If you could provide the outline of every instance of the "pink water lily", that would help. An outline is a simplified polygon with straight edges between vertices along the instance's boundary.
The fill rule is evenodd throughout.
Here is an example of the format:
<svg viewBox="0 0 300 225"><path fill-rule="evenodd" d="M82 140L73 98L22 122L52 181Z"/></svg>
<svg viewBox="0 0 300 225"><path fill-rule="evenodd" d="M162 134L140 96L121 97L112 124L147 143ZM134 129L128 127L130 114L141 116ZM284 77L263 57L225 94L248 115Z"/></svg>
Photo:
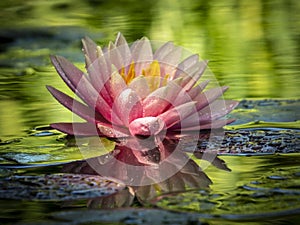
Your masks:
<svg viewBox="0 0 300 225"><path fill-rule="evenodd" d="M87 122L61 123L55 123L50 126L67 134L82 136L90 136L95 135L112 138L133 136L144 137L180 132L195 131L220 128L234 120L223 118L237 105L236 101L220 99L228 87L218 87L206 90L209 81L199 81L207 66L207 61L199 61L198 54L191 55L182 60L181 48L170 42L163 44L154 51L150 41L146 38L139 39L129 46L123 35L118 33L115 43L110 42L107 48L102 49L89 38L83 38L83 49L85 56L87 74L81 71L66 59L60 56L51 56L51 60L60 76L69 87L81 100L76 100L51 86L46 86L51 94L64 106L85 120Z"/></svg>

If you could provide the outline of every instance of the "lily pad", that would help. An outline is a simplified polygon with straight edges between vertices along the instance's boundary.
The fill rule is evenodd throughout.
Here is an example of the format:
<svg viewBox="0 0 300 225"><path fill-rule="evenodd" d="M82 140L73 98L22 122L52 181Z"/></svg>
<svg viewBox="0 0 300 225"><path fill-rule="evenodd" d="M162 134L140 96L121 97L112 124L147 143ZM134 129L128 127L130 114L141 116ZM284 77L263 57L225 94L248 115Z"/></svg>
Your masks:
<svg viewBox="0 0 300 225"><path fill-rule="evenodd" d="M257 129L246 129L244 130L236 130L226 131L223 136L214 136L213 140L209 140L204 134L198 145L198 151L204 150L208 150L217 151L219 155L222 154L231 154L250 155L270 154L281 153L300 153L300 130L279 130ZM216 141L217 143L217 149L216 146Z"/></svg>
<svg viewBox="0 0 300 225"><path fill-rule="evenodd" d="M281 100L273 99L267 99L263 100L241 100L238 106L230 115L230 117L236 119L236 121L228 127L232 127L232 125L239 128L237 125L251 123L255 122L253 121L264 121L259 124L256 122L258 128L273 126L271 127L292 128L300 128L299 122L294 125L292 123L300 120L299 109L300 111L300 100L298 99ZM283 124L287 122L287 125ZM249 128L252 126L248 126Z"/></svg>
<svg viewBox="0 0 300 225"><path fill-rule="evenodd" d="M125 185L100 176L80 174L49 174L51 175L25 176L16 176L18 175L0 179L0 198L5 199L39 200L48 201L61 201L93 198L102 197L114 194L126 188Z"/></svg>

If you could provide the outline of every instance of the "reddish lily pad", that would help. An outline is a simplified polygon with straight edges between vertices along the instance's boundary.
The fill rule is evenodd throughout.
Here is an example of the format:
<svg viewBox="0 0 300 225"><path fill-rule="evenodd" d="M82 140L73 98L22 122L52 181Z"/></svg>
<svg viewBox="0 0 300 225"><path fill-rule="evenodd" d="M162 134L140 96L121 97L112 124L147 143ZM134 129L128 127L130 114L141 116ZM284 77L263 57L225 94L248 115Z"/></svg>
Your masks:
<svg viewBox="0 0 300 225"><path fill-rule="evenodd" d="M300 130L284 129L279 130L261 129L246 129L244 130L237 130L225 131L223 135L216 134L213 138L209 139L209 135L203 134L199 142L197 152L207 151L209 150L217 152L218 155L222 155L226 154L233 155L257 155L264 154L287 153L300 153Z"/></svg>
<svg viewBox="0 0 300 225"><path fill-rule="evenodd" d="M93 198L109 196L125 189L125 185L108 179L100 176L80 174L50 174L52 175L24 176L13 176L0 179L0 198L5 199L39 200L48 201L61 201Z"/></svg>

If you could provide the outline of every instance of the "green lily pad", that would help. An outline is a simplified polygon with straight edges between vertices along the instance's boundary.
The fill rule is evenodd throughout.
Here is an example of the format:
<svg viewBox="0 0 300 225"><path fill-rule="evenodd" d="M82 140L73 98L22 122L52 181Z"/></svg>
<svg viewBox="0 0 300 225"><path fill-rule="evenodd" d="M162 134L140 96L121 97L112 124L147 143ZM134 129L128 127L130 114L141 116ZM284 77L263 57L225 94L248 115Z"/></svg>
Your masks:
<svg viewBox="0 0 300 225"><path fill-rule="evenodd" d="M285 128L300 129L300 123L299 125L300 117L299 111L300 109L300 99L279 100L275 99L266 99L264 100L242 100L234 111L230 113L230 118L236 119L236 121L228 126L226 127L229 129L254 128L263 128L270 127Z"/></svg>

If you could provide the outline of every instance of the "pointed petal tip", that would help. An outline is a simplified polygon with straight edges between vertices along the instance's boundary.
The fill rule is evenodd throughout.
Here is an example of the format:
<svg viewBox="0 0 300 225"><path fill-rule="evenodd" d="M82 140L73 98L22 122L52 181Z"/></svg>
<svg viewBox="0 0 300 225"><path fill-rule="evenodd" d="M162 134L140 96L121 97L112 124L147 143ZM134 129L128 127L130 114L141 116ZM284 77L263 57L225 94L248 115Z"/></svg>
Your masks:
<svg viewBox="0 0 300 225"><path fill-rule="evenodd" d="M68 61L65 57L57 55L50 55L50 58L52 63L56 69L60 69L62 66L63 65L68 63L70 64L72 63Z"/></svg>
<svg viewBox="0 0 300 225"><path fill-rule="evenodd" d="M236 121L236 119L232 118L230 119L228 119L226 120L226 124L224 125L228 125Z"/></svg>
<svg viewBox="0 0 300 225"><path fill-rule="evenodd" d="M57 91L56 90L53 86L49 85L47 85L45 86L47 90L51 93L52 96L54 96L53 92Z"/></svg>
<svg viewBox="0 0 300 225"><path fill-rule="evenodd" d="M117 46L119 46L126 45L124 46L128 45L126 38L125 38L121 32L118 32L115 40L115 45Z"/></svg>
<svg viewBox="0 0 300 225"><path fill-rule="evenodd" d="M54 129L56 129L56 128L61 126L62 123L51 123L49 126Z"/></svg>
<svg viewBox="0 0 300 225"><path fill-rule="evenodd" d="M117 33L116 40L116 41L120 39L125 39L125 38L121 32L120 31Z"/></svg>
<svg viewBox="0 0 300 225"><path fill-rule="evenodd" d="M103 136L102 134L98 132L98 129L97 129L95 124L87 123L68 123L62 122L64 123L54 123L50 124L50 127L64 133L69 135L84 136Z"/></svg>
<svg viewBox="0 0 300 225"><path fill-rule="evenodd" d="M67 123L53 123L49 125L51 126L50 127L53 129L57 130L66 134L73 135L74 135L74 133L71 125Z"/></svg>
<svg viewBox="0 0 300 225"><path fill-rule="evenodd" d="M57 56L55 55L50 54L52 55L49 56L52 64L55 65L55 63L57 60Z"/></svg>
<svg viewBox="0 0 300 225"><path fill-rule="evenodd" d="M223 92L223 93L227 91L229 88L229 86L222 86L221 88Z"/></svg>
<svg viewBox="0 0 300 225"><path fill-rule="evenodd" d="M115 48L115 44L111 41L109 41L108 48L110 50L111 50Z"/></svg>
<svg viewBox="0 0 300 225"><path fill-rule="evenodd" d="M85 41L92 41L92 39L90 37L86 36L85 36L80 40Z"/></svg>
<svg viewBox="0 0 300 225"><path fill-rule="evenodd" d="M149 41L148 37L144 36L139 40L144 41Z"/></svg>
<svg viewBox="0 0 300 225"><path fill-rule="evenodd" d="M57 101L63 105L68 108L65 104L70 98L71 100L71 97L62 92L55 88L51 86L46 86L46 87L51 94Z"/></svg>
<svg viewBox="0 0 300 225"><path fill-rule="evenodd" d="M50 59L56 60L64 58L63 56L55 55L50 55Z"/></svg>
<svg viewBox="0 0 300 225"><path fill-rule="evenodd" d="M46 85L47 90L53 95L55 95L53 93L57 91L57 89L50 85Z"/></svg>
<svg viewBox="0 0 300 225"><path fill-rule="evenodd" d="M234 100L227 100L230 101L230 108L232 109L236 108L239 104L241 102Z"/></svg>
<svg viewBox="0 0 300 225"><path fill-rule="evenodd" d="M86 36L84 36L81 40L82 43L84 47L87 47L88 45L97 46L97 45L90 37Z"/></svg>

